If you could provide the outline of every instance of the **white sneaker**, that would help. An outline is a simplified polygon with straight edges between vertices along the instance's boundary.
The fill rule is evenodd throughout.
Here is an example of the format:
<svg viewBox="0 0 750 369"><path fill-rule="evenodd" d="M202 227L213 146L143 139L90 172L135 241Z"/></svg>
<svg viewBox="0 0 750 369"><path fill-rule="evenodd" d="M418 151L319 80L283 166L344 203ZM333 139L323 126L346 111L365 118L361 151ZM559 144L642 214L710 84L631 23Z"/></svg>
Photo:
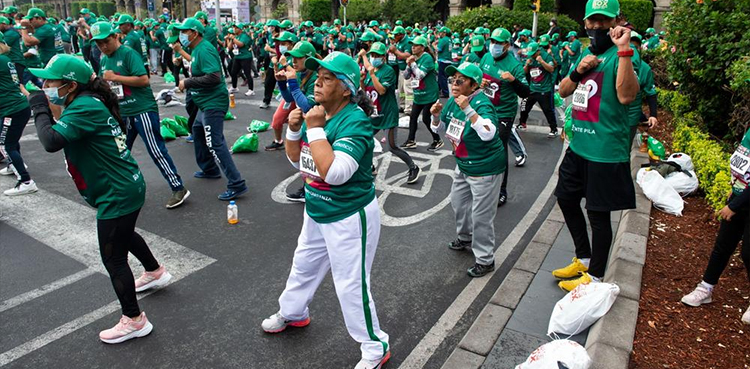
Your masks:
<svg viewBox="0 0 750 369"><path fill-rule="evenodd" d="M240 92L239 89L230 87L229 86L228 91L230 94L233 93L238 93Z"/></svg>
<svg viewBox="0 0 750 369"><path fill-rule="evenodd" d="M34 181L31 180L25 183L18 180L17 184L12 188L4 191L5 196L13 196L29 194L34 193L38 191L38 189Z"/></svg>
<svg viewBox="0 0 750 369"><path fill-rule="evenodd" d="M245 96L254 96L255 94L256 93L252 90L248 90L245 94Z"/></svg>
<svg viewBox="0 0 750 369"><path fill-rule="evenodd" d="M283 331L289 326L302 328L310 324L310 319L309 317L305 319L296 321L288 320L282 316L280 312L277 313L262 321L262 328L265 332L270 333L278 333Z"/></svg>
<svg viewBox="0 0 750 369"><path fill-rule="evenodd" d="M750 325L750 305L744 314L743 313L742 319L741 319L744 324L746 324Z"/></svg>
<svg viewBox="0 0 750 369"><path fill-rule="evenodd" d="M697 307L703 304L707 304L712 302L712 292L700 284L692 292L682 297L681 302L689 306ZM747 316L750 318L750 315Z"/></svg>
<svg viewBox="0 0 750 369"><path fill-rule="evenodd" d="M13 175L15 175L15 172L13 170L12 165L14 164L9 164L8 166L2 169L0 169L0 175L8 176ZM28 168L28 167L25 163L24 166L27 170Z"/></svg>
<svg viewBox="0 0 750 369"><path fill-rule="evenodd" d="M363 359L356 365L354 369L378 369L382 368L385 363L389 360L391 355L388 350L385 355L381 358L376 360L369 360Z"/></svg>

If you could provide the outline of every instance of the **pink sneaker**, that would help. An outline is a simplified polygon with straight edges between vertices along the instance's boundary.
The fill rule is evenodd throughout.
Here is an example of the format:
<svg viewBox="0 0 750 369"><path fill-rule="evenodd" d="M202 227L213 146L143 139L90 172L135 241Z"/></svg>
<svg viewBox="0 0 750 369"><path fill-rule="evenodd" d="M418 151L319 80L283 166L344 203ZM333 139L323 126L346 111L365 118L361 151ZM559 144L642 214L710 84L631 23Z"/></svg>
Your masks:
<svg viewBox="0 0 750 369"><path fill-rule="evenodd" d="M101 341L110 344L120 343L134 338L143 337L149 334L152 330L153 326L147 319L145 312L141 312L140 316L141 320L138 322L126 316L122 316L118 324L111 328L100 332L99 336Z"/></svg>
<svg viewBox="0 0 750 369"><path fill-rule="evenodd" d="M158 269L152 272L144 272L135 282L135 292L141 292L153 288L163 287L172 279L172 275L166 271L164 265L160 265Z"/></svg>

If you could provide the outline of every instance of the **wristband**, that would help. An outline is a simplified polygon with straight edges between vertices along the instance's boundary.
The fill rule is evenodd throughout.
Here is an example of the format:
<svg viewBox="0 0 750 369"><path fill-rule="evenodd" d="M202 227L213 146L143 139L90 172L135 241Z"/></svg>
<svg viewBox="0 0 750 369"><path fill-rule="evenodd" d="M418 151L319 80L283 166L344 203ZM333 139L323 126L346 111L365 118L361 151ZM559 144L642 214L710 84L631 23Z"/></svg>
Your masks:
<svg viewBox="0 0 750 369"><path fill-rule="evenodd" d="M321 140L325 140L327 139L326 134L323 128L319 127L314 127L316 128L312 128L308 129L307 133L308 143L311 143L315 141Z"/></svg>
<svg viewBox="0 0 750 369"><path fill-rule="evenodd" d="M301 131L293 131L289 129L287 129L286 134L286 139L289 141L299 141L301 138Z"/></svg>
<svg viewBox="0 0 750 369"><path fill-rule="evenodd" d="M630 57L634 56L634 51L631 47L630 49L617 52L618 57Z"/></svg>
<svg viewBox="0 0 750 369"><path fill-rule="evenodd" d="M475 110L474 110L470 105L461 110L465 113L467 119L469 119L473 116L477 114Z"/></svg>
<svg viewBox="0 0 750 369"><path fill-rule="evenodd" d="M579 83L582 79L584 77L580 73L579 74L575 68L570 74L569 77L571 81L575 83Z"/></svg>

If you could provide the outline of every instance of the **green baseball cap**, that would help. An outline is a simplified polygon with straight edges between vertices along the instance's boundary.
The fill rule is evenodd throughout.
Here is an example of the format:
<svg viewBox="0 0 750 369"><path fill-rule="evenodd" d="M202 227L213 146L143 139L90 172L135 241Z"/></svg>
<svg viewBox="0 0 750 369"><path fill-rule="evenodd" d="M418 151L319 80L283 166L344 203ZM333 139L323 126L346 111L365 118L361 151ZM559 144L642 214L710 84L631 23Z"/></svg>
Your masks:
<svg viewBox="0 0 750 369"><path fill-rule="evenodd" d="M529 57L531 56L539 50L539 44L535 42L532 42L527 45L527 54Z"/></svg>
<svg viewBox="0 0 750 369"><path fill-rule="evenodd" d="M654 28L647 28L645 32L647 34L655 34L656 32Z"/></svg>
<svg viewBox="0 0 750 369"><path fill-rule="evenodd" d="M342 24L341 20L337 18L338 19L335 19L333 23L334 25L338 25Z"/></svg>
<svg viewBox="0 0 750 369"><path fill-rule="evenodd" d="M475 35L471 37L470 42L471 47L470 51L474 52L478 52L484 50L485 46L485 38L481 35Z"/></svg>
<svg viewBox="0 0 750 369"><path fill-rule="evenodd" d="M306 27L314 27L314 25L312 21L309 20L302 23L302 25Z"/></svg>
<svg viewBox="0 0 750 369"><path fill-rule="evenodd" d="M481 27L476 27L473 32L475 34L482 34L483 32L483 27L479 26Z"/></svg>
<svg viewBox="0 0 750 369"><path fill-rule="evenodd" d="M176 27L177 24L171 24L167 26L167 31L169 35L169 36L166 41L167 43L171 44L178 41L179 37L179 31Z"/></svg>
<svg viewBox="0 0 750 369"><path fill-rule="evenodd" d="M80 9L79 14L89 14L91 13L89 9L87 8L81 8L81 11Z"/></svg>
<svg viewBox="0 0 750 369"><path fill-rule="evenodd" d="M35 76L45 80L67 80L74 81L79 83L86 84L90 81L94 73L92 68L87 62L72 55L66 54L57 54L51 58L45 68L29 68L29 72Z"/></svg>
<svg viewBox="0 0 750 369"><path fill-rule="evenodd" d="M95 22L91 27L91 34L93 40L99 40L104 39L111 35L115 33L112 25L108 22Z"/></svg>
<svg viewBox="0 0 750 369"><path fill-rule="evenodd" d="M36 8L30 8L27 13L27 15L22 19L26 19L29 20L38 17L46 18L46 14L45 13L42 9Z"/></svg>
<svg viewBox="0 0 750 369"><path fill-rule="evenodd" d="M549 36L547 35L541 35L539 38L539 46L540 46L544 47L549 45Z"/></svg>
<svg viewBox="0 0 750 369"><path fill-rule="evenodd" d="M578 37L576 31L571 31L566 35L566 39L570 38L571 37Z"/></svg>
<svg viewBox="0 0 750 369"><path fill-rule="evenodd" d="M427 47L428 45L427 39L425 37L421 36L418 36L409 41L410 44L416 45L420 45L424 47Z"/></svg>
<svg viewBox="0 0 750 369"><path fill-rule="evenodd" d="M274 41L279 41L284 42L288 41L289 42L294 42L296 41L296 37L290 32L286 31L282 31L278 36L273 38Z"/></svg>
<svg viewBox="0 0 750 369"><path fill-rule="evenodd" d="M128 14L121 14L120 16L115 23L118 26L129 23L134 25L134 21L133 17Z"/></svg>
<svg viewBox="0 0 750 369"><path fill-rule="evenodd" d="M193 18L198 19L202 19L206 21L208 21L208 17L206 13L202 11L198 11L194 14Z"/></svg>
<svg viewBox="0 0 750 369"><path fill-rule="evenodd" d="M10 19L4 16L0 16L0 24L6 24L10 25L11 23Z"/></svg>
<svg viewBox="0 0 750 369"><path fill-rule="evenodd" d="M615 18L620 12L620 5L618 0L588 0L586 4L585 11L585 15L584 19L586 19L593 15L600 14L606 17L611 18Z"/></svg>
<svg viewBox="0 0 750 369"><path fill-rule="evenodd" d="M395 25L400 26L404 25L402 24L404 23L400 20L396 20Z"/></svg>
<svg viewBox="0 0 750 369"><path fill-rule="evenodd" d="M65 19L66 22L71 22L73 21L72 17L68 17L66 18Z"/></svg>
<svg viewBox="0 0 750 369"><path fill-rule="evenodd" d="M552 41L557 40L558 40L560 35L558 33L554 33L553 35L552 33L551 39Z"/></svg>
<svg viewBox="0 0 750 369"><path fill-rule="evenodd" d="M280 24L279 27L284 28L282 29L287 29L293 26L293 24L290 19L285 19L287 20L283 20Z"/></svg>
<svg viewBox="0 0 750 369"><path fill-rule="evenodd" d="M360 41L365 42L375 41L379 39L376 34L368 30L369 31L365 31L360 38Z"/></svg>
<svg viewBox="0 0 750 369"><path fill-rule="evenodd" d="M142 22L138 20L137 19L134 23L134 26L138 27L142 27L144 26L143 22Z"/></svg>
<svg viewBox="0 0 750 369"><path fill-rule="evenodd" d="M372 44L368 53L369 54L373 53L381 55L385 55L387 53L387 49L386 45L381 42L376 42Z"/></svg>
<svg viewBox="0 0 750 369"><path fill-rule="evenodd" d="M451 33L451 29L445 26L441 28L439 32L450 33Z"/></svg>
<svg viewBox="0 0 750 369"><path fill-rule="evenodd" d="M10 14L17 13L18 11L18 9L14 6L6 6L0 13L6 14Z"/></svg>
<svg viewBox="0 0 750 369"><path fill-rule="evenodd" d="M192 30L202 35L205 31L205 27L196 19L191 17L192 18L187 18L182 24L178 24L174 27L179 30Z"/></svg>
<svg viewBox="0 0 750 369"><path fill-rule="evenodd" d="M405 32L405 28L399 25L393 28L395 29L392 30L392 34L405 34L406 30Z"/></svg>
<svg viewBox="0 0 750 369"><path fill-rule="evenodd" d="M496 28L496 29L492 31L490 38L495 41L501 43L510 42L511 36L510 32L507 29L503 28Z"/></svg>
<svg viewBox="0 0 750 369"><path fill-rule="evenodd" d="M527 29L523 29L520 33L519 31L519 36L525 36L530 37L532 33L531 31Z"/></svg>
<svg viewBox="0 0 750 369"><path fill-rule="evenodd" d="M315 71L319 68L323 68L335 74L342 74L354 85L355 90L359 89L360 83L360 72L358 64L347 54L340 52L332 52L323 59L309 58L305 61L305 67L309 70Z"/></svg>
<svg viewBox="0 0 750 369"><path fill-rule="evenodd" d="M316 53L314 46L310 42L306 41L300 41L295 44L293 48L285 53L285 55L290 55L293 57L297 58L310 57L314 57Z"/></svg>
<svg viewBox="0 0 750 369"><path fill-rule="evenodd" d="M271 19L266 22L266 26L273 26L278 27L280 24L278 20L274 19Z"/></svg>
<svg viewBox="0 0 750 369"><path fill-rule="evenodd" d="M457 72L473 80L478 84L482 83L483 72L478 66L473 63L465 62L456 67L452 65L446 67L445 71L448 76L453 76Z"/></svg>
<svg viewBox="0 0 750 369"><path fill-rule="evenodd" d="M636 39L640 42L642 42L642 36L638 33L635 31L631 31L630 33L630 37L631 41Z"/></svg>
<svg viewBox="0 0 750 369"><path fill-rule="evenodd" d="M379 26L379 22L376 20L371 20L369 23L369 27L374 27Z"/></svg>

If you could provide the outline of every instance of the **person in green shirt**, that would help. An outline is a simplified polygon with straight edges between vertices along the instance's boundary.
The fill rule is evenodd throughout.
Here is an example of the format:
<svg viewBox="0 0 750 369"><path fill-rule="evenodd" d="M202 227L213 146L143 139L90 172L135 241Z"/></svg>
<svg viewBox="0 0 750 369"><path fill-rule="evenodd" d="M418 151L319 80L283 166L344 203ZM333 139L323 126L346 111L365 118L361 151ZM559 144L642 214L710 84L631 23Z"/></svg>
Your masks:
<svg viewBox="0 0 750 369"><path fill-rule="evenodd" d="M183 182L169 153L160 131L159 116L158 108L149 81L148 72L143 65L139 53L127 47L123 47L110 23L106 22L97 22L91 28L92 38L102 53L101 69L97 74L110 85L110 89L117 95L119 103L121 116L127 126L126 137L126 144L128 151L132 149L136 136L140 135L150 156L173 192L165 205L168 210L181 206L190 193L184 186Z"/></svg>
<svg viewBox="0 0 750 369"><path fill-rule="evenodd" d="M238 169L235 165L226 143L223 132L224 117L228 109L229 101L228 91L225 86L220 57L216 48L202 38L204 27L196 18L188 18L181 24L174 27L180 31L179 39L182 49L190 49L191 71L191 77L180 81L178 88L188 94L199 110L196 115L192 128L197 165L201 168L193 175L197 178L220 178L222 171L228 180L227 190L218 196L219 200L226 201L233 200L247 192L248 188Z"/></svg>
<svg viewBox="0 0 750 369"><path fill-rule="evenodd" d="M226 39L228 44L227 46L233 56L233 60L230 71L231 81L231 86L230 93L238 93L237 85L238 81L238 77L241 69L243 71L248 83L248 90L244 96L251 96L255 95L253 78L252 65L253 55L251 49L251 39L249 35L242 31L241 24L237 23L231 28L233 32L228 34Z"/></svg>
<svg viewBox="0 0 750 369"><path fill-rule="evenodd" d="M31 113L28 102L26 98L19 87L20 79L15 68L15 64L9 59L10 48L5 42L4 36L0 32L0 116L3 120L0 124L0 151L8 160L8 166L0 171L0 175L14 175L18 178L13 188L4 191L4 195L11 196L29 194L39 191L29 173L20 152L20 139L27 124Z"/></svg>
<svg viewBox="0 0 750 369"><path fill-rule="evenodd" d="M417 146L415 139L418 126L418 120L420 113L424 123L432 137L432 142L428 147L428 151L435 151L442 147L444 144L440 137L430 129L430 107L439 99L439 92L436 73L435 60L428 49L428 42L423 36L419 36L409 41L412 46L412 54L406 61L407 66L404 72L404 79L411 79L411 86L414 92L414 99L410 113L409 130L409 134L406 142L400 146L405 149L415 149Z"/></svg>
<svg viewBox="0 0 750 369"><path fill-rule="evenodd" d="M36 8L31 8L21 22L21 33L24 44L29 47L36 46L38 50L42 65L46 65L49 60L57 53L55 46L56 37L54 29L47 22L46 15L43 10ZM32 28L33 35L29 32Z"/></svg>
<svg viewBox="0 0 750 369"><path fill-rule="evenodd" d="M116 24L122 34L122 45L123 45L132 49L138 53L144 66L148 68L149 63L148 56L148 51L145 43L145 39L141 36L140 32L135 29L135 22L131 16L127 14L121 14Z"/></svg>
<svg viewBox="0 0 750 369"><path fill-rule="evenodd" d="M648 65L642 58L637 72L640 89L636 98L630 106L630 115L632 127L631 130L631 141L636 133L639 122L647 122L648 129L655 128L659 122L657 116L658 105L657 102L657 91L655 86L653 72L649 64ZM642 43L642 37L636 32L631 30L631 43L636 52L641 49ZM647 101L649 108L649 114L648 118L643 114L642 107L643 100Z"/></svg>
<svg viewBox="0 0 750 369"><path fill-rule="evenodd" d="M448 96L448 89L447 76L445 73L445 68L452 64L452 43L450 37L450 29L447 27L442 27L438 34L438 39L434 44L434 48L437 52L438 72L438 84L440 93L440 97L447 98Z"/></svg>
<svg viewBox="0 0 750 369"><path fill-rule="evenodd" d="M194 16L195 19L199 20L204 27L204 39L208 41L212 46L217 47L218 43L217 31L215 27L209 23L208 15L202 11L197 11Z"/></svg>
<svg viewBox="0 0 750 369"><path fill-rule="evenodd" d="M397 138L398 123L399 115L395 92L398 82L398 78L392 67L384 63L387 52L385 44L376 41L370 48L367 58L363 58L364 69L361 73L360 83L373 104L373 112L370 118L374 130L373 134L377 134L381 130L385 130L388 144L387 149L405 163L408 167L407 184L413 184L417 182L421 170L414 162L408 153L398 146L396 142ZM372 171L377 172L374 167Z"/></svg>
<svg viewBox="0 0 750 369"><path fill-rule="evenodd" d="M288 326L303 327L310 323L309 303L323 278L330 268L347 329L351 337L360 344L362 358L355 368L379 368L390 359L389 335L381 330L370 288L370 275L380 233L380 216L371 169L373 158L373 134L369 116L372 112L372 106L360 87L359 66L349 55L334 51L324 59L308 58L305 63L307 69L317 71L318 77L315 86L315 99L318 104L309 110L303 118L302 110L295 110L290 116L285 145L287 158L305 179L306 203L302 229L287 284L279 299L280 310L263 321L260 326L267 333L283 332Z"/></svg>
<svg viewBox="0 0 750 369"><path fill-rule="evenodd" d="M398 76L398 91L397 95L399 110L408 115L411 113L411 107L413 103L413 90L411 87L411 81L406 79L402 72L406 69L406 60L411 54L411 46L409 42L410 38L406 34L406 30L400 25L393 28L393 39L389 47L388 62L394 69Z"/></svg>
<svg viewBox="0 0 750 369"><path fill-rule="evenodd" d="M23 55L22 48L23 44L21 36L11 23L12 21L6 17L0 15L0 31L3 35L5 44L11 49L5 55L14 63L17 75L23 84L25 83L24 76L26 68L25 65L25 59Z"/></svg>
<svg viewBox="0 0 750 369"><path fill-rule="evenodd" d="M465 62L469 62L478 65L485 54L487 50L485 46L485 38L481 35L475 35L470 38L469 43L465 46L468 50L462 58L461 63Z"/></svg>
<svg viewBox="0 0 750 369"><path fill-rule="evenodd" d="M63 49L65 54L69 54L73 53L71 41L70 25L71 21L69 17L65 19L61 19L59 23L58 22L58 27L60 31L63 43Z"/></svg>
<svg viewBox="0 0 750 369"><path fill-rule="evenodd" d="M645 35L647 39L645 46L645 49L652 50L656 49L660 44L660 39L659 35L655 30L654 28L649 28L645 31Z"/></svg>
<svg viewBox="0 0 750 369"><path fill-rule="evenodd" d="M55 49L57 54L61 54L66 53L63 44L63 30L60 26L57 21L54 17L50 17L46 19L51 28L52 27L54 34L54 43Z"/></svg>
<svg viewBox="0 0 750 369"><path fill-rule="evenodd" d="M564 268L553 271L554 276L561 279L576 278L572 280L559 282L560 287L568 291L583 283L601 280L604 276L612 240L611 211L635 208L635 191L630 169L630 148L632 144L628 111L639 90L638 79L631 59L635 54L630 44L630 29L615 24L621 6L617 0L610 0L605 3L595 0L588 0L584 20L587 34L591 40L591 46L585 49L571 68L570 74L560 83L559 94L564 98L572 95L572 135L568 149L559 168L560 177L555 192L566 223L574 241L576 256L571 264ZM592 241L589 245L586 222L581 206L582 197L586 198L586 207L592 230Z"/></svg>
<svg viewBox="0 0 750 369"><path fill-rule="evenodd" d="M499 123L495 116L495 110L489 98L480 89L483 77L482 70L474 64L466 62L457 67L449 66L446 71L448 75L453 77L451 88L452 95L444 106L438 101L431 108L432 118L431 129L436 132L445 131L446 138L451 142L457 165L451 189L451 202L456 218L457 239L447 245L450 249L458 251L470 247L475 257L475 264L466 271L470 277L481 277L494 270L494 254L495 240L494 223L500 191L501 175L506 169L505 150L499 134Z"/></svg>
<svg viewBox="0 0 750 369"><path fill-rule="evenodd" d="M522 101L519 125L525 127L531 110L537 102L541 108L550 128L549 138L553 138L558 135L557 124L557 120L554 109L554 62L552 56L545 51L539 44L533 42L528 45L527 49L528 57L525 62L524 67L524 71L530 78L530 95Z"/></svg>
<svg viewBox="0 0 750 369"><path fill-rule="evenodd" d="M39 139L47 152L64 151L67 170L81 195L88 204L97 209L97 231L101 257L121 306L123 315L116 326L99 333L100 341L113 344L148 335L154 327L139 307L136 293L152 288L165 286L171 278L165 267L159 264L144 240L135 230L136 221L145 199L145 182L136 162L125 144L125 123L120 117L118 100L105 81L95 77L91 68L86 62L71 55L60 54L53 57L44 69L32 68L30 72L45 81L44 92L38 91L29 95L29 101L34 113L34 121ZM128 254L134 254L146 271L136 281L128 263ZM53 116L51 105L62 107L62 112L57 120Z"/></svg>
<svg viewBox="0 0 750 369"><path fill-rule="evenodd" d="M566 77L570 72L570 69L574 68L574 65L572 64L578 60L581 53L581 43L578 39L577 31L570 31L567 35L566 39L569 41L568 46L563 48L568 55L568 58L571 64L568 70L563 71L563 73Z"/></svg>

